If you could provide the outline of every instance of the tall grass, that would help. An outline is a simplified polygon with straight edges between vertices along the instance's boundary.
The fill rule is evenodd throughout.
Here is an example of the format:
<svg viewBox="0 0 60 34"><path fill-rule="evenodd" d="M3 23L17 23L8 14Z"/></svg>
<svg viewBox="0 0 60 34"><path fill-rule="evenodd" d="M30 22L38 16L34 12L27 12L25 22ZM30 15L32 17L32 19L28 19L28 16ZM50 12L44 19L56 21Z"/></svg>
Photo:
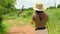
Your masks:
<svg viewBox="0 0 60 34"><path fill-rule="evenodd" d="M60 23L60 11L57 7L57 9L49 9L45 11L48 13L49 17L49 19L47 23L47 29L48 27L49 34L60 34L60 25L59 27Z"/></svg>

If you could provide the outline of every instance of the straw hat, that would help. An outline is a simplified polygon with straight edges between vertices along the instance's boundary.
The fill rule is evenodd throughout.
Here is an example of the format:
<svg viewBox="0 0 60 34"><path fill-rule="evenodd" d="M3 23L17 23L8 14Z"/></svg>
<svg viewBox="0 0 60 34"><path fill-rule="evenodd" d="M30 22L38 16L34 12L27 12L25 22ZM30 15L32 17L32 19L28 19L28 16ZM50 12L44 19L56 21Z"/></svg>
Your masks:
<svg viewBox="0 0 60 34"><path fill-rule="evenodd" d="M36 10L40 11L44 11L44 8L42 3L41 2L37 2L35 6L33 6L33 9Z"/></svg>

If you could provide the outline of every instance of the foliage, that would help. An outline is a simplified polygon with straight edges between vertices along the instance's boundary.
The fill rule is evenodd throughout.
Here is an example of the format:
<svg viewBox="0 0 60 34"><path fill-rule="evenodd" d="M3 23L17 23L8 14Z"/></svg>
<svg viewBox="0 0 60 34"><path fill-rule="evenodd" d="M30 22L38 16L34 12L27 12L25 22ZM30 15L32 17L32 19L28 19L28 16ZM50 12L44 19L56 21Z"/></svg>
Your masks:
<svg viewBox="0 0 60 34"><path fill-rule="evenodd" d="M2 25L2 15L0 13L0 34L2 34L4 31Z"/></svg>
<svg viewBox="0 0 60 34"><path fill-rule="evenodd" d="M47 27L49 34L60 34L60 8L55 8L57 9L53 8L55 9L48 9L47 8L46 13L48 13L49 17L49 19L46 26L47 26ZM24 22L24 24L30 24L31 26L30 22L32 18L32 15L34 11L32 10L25 9L22 14L20 14L19 18L18 18L17 17L16 13L17 11L17 9L15 13L14 11L13 13L14 15L11 16L11 12L12 13L11 11L9 15L8 13L7 16L5 14L4 17L5 17L8 19L16 18L16 19L19 19L20 22L20 20ZM7 24L8 25L12 25L10 24L4 23L6 25ZM21 25L18 23L16 23L20 25L19 26Z"/></svg>
<svg viewBox="0 0 60 34"><path fill-rule="evenodd" d="M14 4L15 0L0 0L0 10L1 14L5 14L11 12L14 8Z"/></svg>
<svg viewBox="0 0 60 34"><path fill-rule="evenodd" d="M51 6L46 9L52 9L56 7L53 6Z"/></svg>
<svg viewBox="0 0 60 34"><path fill-rule="evenodd" d="M3 25L5 24L2 24L3 19L4 15L16 10L16 8L14 6L15 0L0 0L0 34L6 33L5 32L5 30L3 29L7 28Z"/></svg>
<svg viewBox="0 0 60 34"><path fill-rule="evenodd" d="M49 34L59 34L60 32L60 25L59 27L60 21L60 8L56 8L58 9L49 9L45 11L48 13L49 17L49 19L47 23L47 27L49 32Z"/></svg>
<svg viewBox="0 0 60 34"><path fill-rule="evenodd" d="M56 7L60 8L60 4Z"/></svg>

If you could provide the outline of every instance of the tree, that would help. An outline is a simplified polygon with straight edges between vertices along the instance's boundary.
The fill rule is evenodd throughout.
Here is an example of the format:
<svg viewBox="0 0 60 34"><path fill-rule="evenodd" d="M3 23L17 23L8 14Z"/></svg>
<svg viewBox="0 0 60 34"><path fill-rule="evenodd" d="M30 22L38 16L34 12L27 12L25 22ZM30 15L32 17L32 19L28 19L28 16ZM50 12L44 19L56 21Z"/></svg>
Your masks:
<svg viewBox="0 0 60 34"><path fill-rule="evenodd" d="M2 23L3 17L1 17L5 14L6 14L11 11L11 13L14 8L14 6L15 0L0 0L0 34L3 34L4 32L4 28L6 27L2 27L5 25L2 25Z"/></svg>
<svg viewBox="0 0 60 34"><path fill-rule="evenodd" d="M0 5L1 9L0 7L0 12L2 12L2 14L5 14L10 12L10 10L11 12L14 7L15 0L0 0Z"/></svg>

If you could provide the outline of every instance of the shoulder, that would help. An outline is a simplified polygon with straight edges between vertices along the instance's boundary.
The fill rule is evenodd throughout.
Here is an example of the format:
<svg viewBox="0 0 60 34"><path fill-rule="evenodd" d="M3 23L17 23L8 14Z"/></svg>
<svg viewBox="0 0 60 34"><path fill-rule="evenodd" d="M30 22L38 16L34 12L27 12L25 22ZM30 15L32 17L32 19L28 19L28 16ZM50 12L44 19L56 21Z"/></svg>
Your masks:
<svg viewBox="0 0 60 34"><path fill-rule="evenodd" d="M32 18L36 18L36 16L37 16L35 12L34 12L32 16Z"/></svg>
<svg viewBox="0 0 60 34"><path fill-rule="evenodd" d="M44 12L45 15L48 15L48 13Z"/></svg>
<svg viewBox="0 0 60 34"><path fill-rule="evenodd" d="M44 12L45 17L48 17L48 13Z"/></svg>

